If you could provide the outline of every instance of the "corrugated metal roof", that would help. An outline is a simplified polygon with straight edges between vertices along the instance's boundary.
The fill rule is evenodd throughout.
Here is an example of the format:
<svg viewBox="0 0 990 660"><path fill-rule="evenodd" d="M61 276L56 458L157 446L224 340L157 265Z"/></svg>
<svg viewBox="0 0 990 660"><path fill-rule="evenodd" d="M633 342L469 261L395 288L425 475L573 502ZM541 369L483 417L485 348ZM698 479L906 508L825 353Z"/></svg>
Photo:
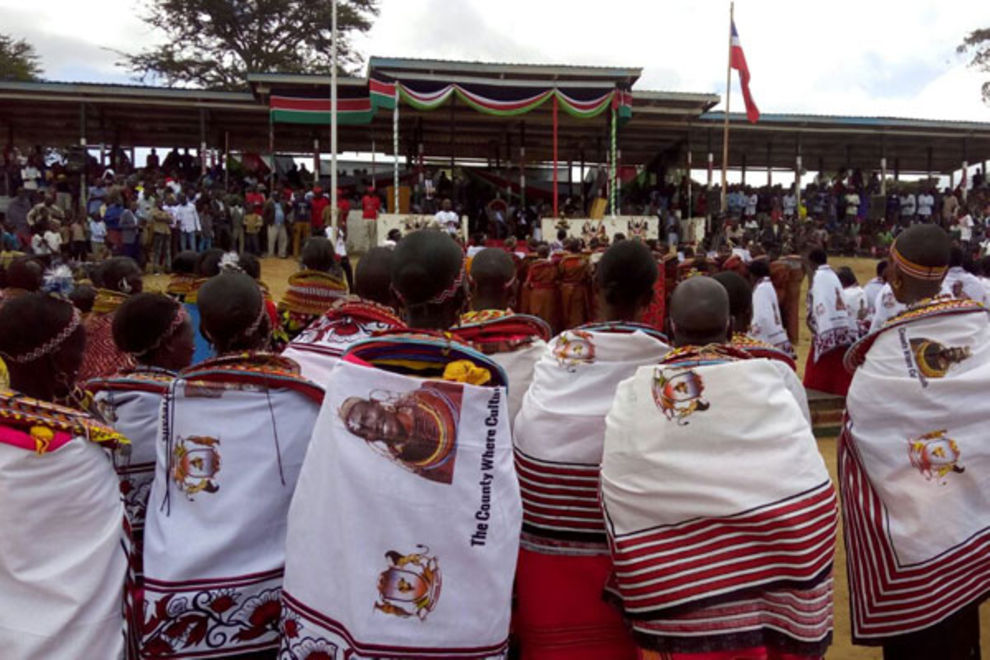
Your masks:
<svg viewBox="0 0 990 660"><path fill-rule="evenodd" d="M112 94L150 98L210 100L230 102L243 101L252 101L254 97L249 91L238 92L209 90L194 88L156 87L130 84L53 81L25 82L9 81L0 81L0 91L19 92L46 92L60 94Z"/></svg>
<svg viewBox="0 0 990 660"><path fill-rule="evenodd" d="M547 64L529 64L498 62L465 61L423 58L396 58L372 56L368 61L368 72L377 69L421 70L437 69L460 72L467 74L526 75L542 75L549 76L563 74L569 77L614 78L637 80L643 72L641 67L623 67Z"/></svg>
<svg viewBox="0 0 990 660"><path fill-rule="evenodd" d="M307 74L272 72L264 73L251 73L247 75L248 84L269 83L316 85L331 85L331 74ZM338 84L350 86L366 86L368 82L367 78L350 76L338 76Z"/></svg>
<svg viewBox="0 0 990 660"><path fill-rule="evenodd" d="M803 124L807 125L818 124L824 125L828 124L853 127L900 128L924 129L929 128L947 128L985 132L990 132L990 122L983 122L910 118L799 114L787 113L761 113L757 127L761 124ZM722 110L704 113L699 119L700 121L723 122L726 115ZM728 114L731 122L747 122L745 113L733 113Z"/></svg>
<svg viewBox="0 0 990 660"><path fill-rule="evenodd" d="M681 100L705 102L713 101L718 102L722 99L719 95L712 93L699 93L655 90L633 90L633 95L634 99L655 100Z"/></svg>

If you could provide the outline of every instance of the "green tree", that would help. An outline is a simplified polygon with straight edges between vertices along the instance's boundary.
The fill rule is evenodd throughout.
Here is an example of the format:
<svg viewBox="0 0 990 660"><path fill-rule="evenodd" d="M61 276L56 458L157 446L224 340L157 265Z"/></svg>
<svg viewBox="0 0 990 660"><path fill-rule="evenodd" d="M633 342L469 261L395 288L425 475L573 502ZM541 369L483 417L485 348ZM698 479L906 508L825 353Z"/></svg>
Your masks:
<svg viewBox="0 0 990 660"><path fill-rule="evenodd" d="M331 3L327 0L146 0L146 12L142 18L162 39L161 45L138 53L120 53L124 59L118 64L128 69L140 80L157 79L169 86L192 86L216 89L243 89L246 84L245 75L252 72L310 73L329 70L331 59ZM367 32L378 13L378 0L339 0L338 5L338 58L342 72L353 71L362 60L350 41L353 34Z"/></svg>
<svg viewBox="0 0 990 660"><path fill-rule="evenodd" d="M11 36L4 34L0 34L0 80L31 81L38 80L42 71L39 58L32 45L22 39L16 40Z"/></svg>
<svg viewBox="0 0 990 660"><path fill-rule="evenodd" d="M990 27L972 31L957 48L958 53L972 53L972 58L968 65L981 71L990 72ZM990 104L990 80L982 84L982 94L984 102Z"/></svg>

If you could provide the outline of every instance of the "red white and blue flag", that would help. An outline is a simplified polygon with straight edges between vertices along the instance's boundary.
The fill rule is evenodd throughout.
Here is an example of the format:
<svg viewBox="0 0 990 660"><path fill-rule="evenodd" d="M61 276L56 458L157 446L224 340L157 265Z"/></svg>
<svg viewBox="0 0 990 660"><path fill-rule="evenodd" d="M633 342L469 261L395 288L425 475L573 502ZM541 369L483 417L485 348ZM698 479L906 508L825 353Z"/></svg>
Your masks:
<svg viewBox="0 0 990 660"><path fill-rule="evenodd" d="M745 57L735 25L733 20L731 28L730 67L739 71L740 84L746 108L747 119L752 123L756 123L759 118L759 111L753 99L749 88L750 74Z"/></svg>

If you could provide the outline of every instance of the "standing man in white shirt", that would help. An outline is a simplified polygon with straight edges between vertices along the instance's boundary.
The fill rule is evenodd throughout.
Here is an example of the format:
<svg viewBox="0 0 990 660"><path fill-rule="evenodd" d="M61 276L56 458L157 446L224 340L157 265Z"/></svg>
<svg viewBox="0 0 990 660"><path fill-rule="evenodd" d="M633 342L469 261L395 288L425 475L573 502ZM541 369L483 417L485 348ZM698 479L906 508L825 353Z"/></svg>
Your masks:
<svg viewBox="0 0 990 660"><path fill-rule="evenodd" d="M747 221L750 219L755 219L758 202L758 195L750 188L743 198L745 201L745 217Z"/></svg>
<svg viewBox="0 0 990 660"><path fill-rule="evenodd" d="M445 198L442 203L441 211L436 212L434 217L437 223L452 236L456 238L460 231L460 219L456 212L452 210L452 203L449 198Z"/></svg>
<svg viewBox="0 0 990 660"><path fill-rule="evenodd" d="M850 225L854 225L857 221L861 199L856 189L851 188L844 197L846 222Z"/></svg>
<svg viewBox="0 0 990 660"><path fill-rule="evenodd" d="M906 226L914 223L917 207L917 200L915 195L908 190L905 194L900 196L900 205L901 225Z"/></svg>
<svg viewBox="0 0 990 660"><path fill-rule="evenodd" d="M783 218L788 221L793 220L796 215L797 200L793 192L789 190L782 198L782 204Z"/></svg>
<svg viewBox="0 0 990 660"><path fill-rule="evenodd" d="M962 208L957 223L959 228L960 236L960 242L965 246L969 245L973 238L973 230L975 223L970 213L963 206Z"/></svg>
<svg viewBox="0 0 990 660"><path fill-rule="evenodd" d="M931 222L935 201L934 195L931 190L923 190L917 197L917 211L918 221L922 223L927 223Z"/></svg>
<svg viewBox="0 0 990 660"><path fill-rule="evenodd" d="M185 194L180 193L177 198L178 203L175 207L173 213L181 233L181 250L196 251L197 245L196 237L201 228L199 216L194 204L186 198Z"/></svg>
<svg viewBox="0 0 990 660"><path fill-rule="evenodd" d="M42 177L41 173L31 160L24 158L21 170L22 185L25 190L35 191L39 189L39 183Z"/></svg>

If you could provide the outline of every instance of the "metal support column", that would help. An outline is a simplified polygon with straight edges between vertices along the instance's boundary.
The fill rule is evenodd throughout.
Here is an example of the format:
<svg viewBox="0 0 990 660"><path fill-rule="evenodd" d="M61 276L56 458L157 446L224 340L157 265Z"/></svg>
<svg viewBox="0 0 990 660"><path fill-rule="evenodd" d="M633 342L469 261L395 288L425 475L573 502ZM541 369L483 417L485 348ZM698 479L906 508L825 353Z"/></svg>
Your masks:
<svg viewBox="0 0 990 660"><path fill-rule="evenodd" d="M229 169L230 147L230 132L225 130L224 135L224 156L222 164L224 175L224 184L225 192L228 188L229 184Z"/></svg>
<svg viewBox="0 0 990 660"><path fill-rule="evenodd" d="M449 138L450 160L449 166L451 171L451 182L454 178L454 172L455 162L454 149L456 129L456 113L455 111L457 98L457 94L451 94L449 116Z"/></svg>
<svg viewBox="0 0 990 660"><path fill-rule="evenodd" d="M507 205L511 199L512 194L511 191L511 177L507 175L511 172L512 144L512 139L511 132L506 131L505 135L506 139L506 177L505 175L506 185L505 191L506 199Z"/></svg>
<svg viewBox="0 0 990 660"><path fill-rule="evenodd" d="M86 128L87 120L85 103L80 103L80 131L79 144L82 149L82 167L79 177L79 196L80 212L84 219L87 215L87 198L88 192L86 178L86 173L88 157L86 134Z"/></svg>
<svg viewBox="0 0 990 660"><path fill-rule="evenodd" d="M269 122L269 132L268 149L271 159L271 167L269 179L269 191L274 190L275 180L275 161L274 142L275 138L274 129L274 124L270 115Z"/></svg>
<svg viewBox="0 0 990 660"><path fill-rule="evenodd" d="M519 166L520 170L519 174L520 196L520 209L525 213L526 203L526 177L525 173L526 159L526 144L525 122L521 121L519 129L519 138L520 142L519 151Z"/></svg>
<svg viewBox="0 0 990 660"><path fill-rule="evenodd" d="M969 183L968 166L968 141L963 137L963 157L961 179L962 193L961 195L963 203L967 200Z"/></svg>
<svg viewBox="0 0 990 660"><path fill-rule="evenodd" d="M686 206L687 218L693 217L693 188L692 173L693 157L690 140L690 134L688 134L687 141L686 167L687 169L687 202Z"/></svg>
<svg viewBox="0 0 990 660"><path fill-rule="evenodd" d="M801 203L801 173L803 164L802 161L802 144L800 132L796 137L795 152L795 175L793 187L794 195L796 201L795 212L799 214Z"/></svg>
<svg viewBox="0 0 990 660"><path fill-rule="evenodd" d="M886 146L886 136L884 135L881 142L881 186L880 191L882 196L886 199L886 185L887 169Z"/></svg>
<svg viewBox="0 0 990 660"><path fill-rule="evenodd" d="M204 108L200 108L199 113L199 125L200 137L199 158L201 166L201 176L206 174L207 167L206 153L207 149L206 126L206 117Z"/></svg>
<svg viewBox="0 0 990 660"><path fill-rule="evenodd" d="M319 137L313 137L313 162L314 186L319 184L320 174L320 142Z"/></svg>
<svg viewBox="0 0 990 660"><path fill-rule="evenodd" d="M585 153L583 147L580 151L580 165L579 176L580 174L581 205L582 215L587 214L587 202L585 188Z"/></svg>
<svg viewBox="0 0 990 660"><path fill-rule="evenodd" d="M770 142L768 142L766 148L766 168L767 180L766 184L768 188L772 186L772 147Z"/></svg>
<svg viewBox="0 0 990 660"><path fill-rule="evenodd" d="M573 201L574 194L573 189L573 162L570 158L568 161L568 197Z"/></svg>

